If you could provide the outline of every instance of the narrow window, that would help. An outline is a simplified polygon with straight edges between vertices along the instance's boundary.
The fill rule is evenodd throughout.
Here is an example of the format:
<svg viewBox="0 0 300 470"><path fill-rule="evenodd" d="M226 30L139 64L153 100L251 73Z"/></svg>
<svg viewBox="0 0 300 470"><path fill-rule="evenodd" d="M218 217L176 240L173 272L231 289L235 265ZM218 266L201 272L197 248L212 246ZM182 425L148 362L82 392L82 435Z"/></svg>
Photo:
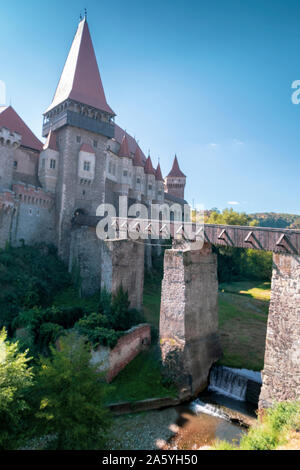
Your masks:
<svg viewBox="0 0 300 470"><path fill-rule="evenodd" d="M56 165L56 160L54 159L50 159L50 167L51 169L55 169Z"/></svg>
<svg viewBox="0 0 300 470"><path fill-rule="evenodd" d="M148 186L149 191L150 190L152 190L152 185L150 183Z"/></svg>
<svg viewBox="0 0 300 470"><path fill-rule="evenodd" d="M76 136L76 140L78 144L79 143L81 142L81 136Z"/></svg>
<svg viewBox="0 0 300 470"><path fill-rule="evenodd" d="M136 184L140 184L140 178L137 178L136 182L138 183Z"/></svg>
<svg viewBox="0 0 300 470"><path fill-rule="evenodd" d="M127 177L127 173L128 174L126 170L123 171L123 176L126 177Z"/></svg>
<svg viewBox="0 0 300 470"><path fill-rule="evenodd" d="M17 169L18 163L17 161L14 161L13 165L14 169Z"/></svg>
<svg viewBox="0 0 300 470"><path fill-rule="evenodd" d="M94 140L93 143L94 148L97 148L98 142L97 140Z"/></svg>
<svg viewBox="0 0 300 470"><path fill-rule="evenodd" d="M84 171L90 171L90 162L86 161L84 161Z"/></svg>

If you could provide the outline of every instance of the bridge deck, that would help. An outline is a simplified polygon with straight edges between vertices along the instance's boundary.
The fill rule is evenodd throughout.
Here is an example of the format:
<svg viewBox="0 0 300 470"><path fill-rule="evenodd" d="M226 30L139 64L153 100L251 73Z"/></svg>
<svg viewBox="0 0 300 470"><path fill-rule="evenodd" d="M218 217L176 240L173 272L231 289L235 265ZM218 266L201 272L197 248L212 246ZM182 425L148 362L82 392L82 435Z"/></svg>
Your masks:
<svg viewBox="0 0 300 470"><path fill-rule="evenodd" d="M220 225L204 224L204 241L215 245L254 249L300 255L300 230L260 227L229 225ZM76 226L84 226L95 227L103 217L84 215L80 214L74 218L73 223ZM122 227L126 230L126 222L132 223L134 220L139 221L141 225L150 235L151 231L151 220L137 219L128 219L114 218L114 222L117 228ZM161 239L163 226L167 226L172 238L175 233L179 234L183 233L181 222L166 224L161 221L157 221L159 229ZM188 225L196 232L196 224L190 223L185 223L185 227ZM154 230L155 223L154 222L153 227Z"/></svg>

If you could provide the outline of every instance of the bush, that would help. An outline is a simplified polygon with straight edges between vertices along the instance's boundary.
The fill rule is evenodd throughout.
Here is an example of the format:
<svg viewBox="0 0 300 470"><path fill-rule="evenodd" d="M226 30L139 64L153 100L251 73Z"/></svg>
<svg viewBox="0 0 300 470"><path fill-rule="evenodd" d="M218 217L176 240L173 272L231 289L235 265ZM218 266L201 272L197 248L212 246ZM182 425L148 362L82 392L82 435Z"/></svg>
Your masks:
<svg viewBox="0 0 300 470"><path fill-rule="evenodd" d="M271 408L267 409L263 417L261 422L259 422L249 430L248 434L241 439L239 449L244 450L270 450L274 449L285 442L287 438L287 434L289 430L296 429L300 421L300 401L294 402L283 402L276 404ZM225 449L226 444L222 440L214 447L218 450Z"/></svg>
<svg viewBox="0 0 300 470"><path fill-rule="evenodd" d="M7 334L4 328L0 334L0 449L15 449L19 444L25 440L24 427L29 407L27 399L28 394L33 384L33 375L32 370L28 365L29 358L27 356L27 351L20 353L18 349L18 342L12 343L7 340Z"/></svg>
<svg viewBox="0 0 300 470"><path fill-rule="evenodd" d="M124 291L122 286L120 286L117 292L112 299L110 311L107 316L108 322L111 328L120 331L125 331L129 329L133 326L143 321L141 314L135 309L130 309L129 307L130 303L128 297L128 292Z"/></svg>
<svg viewBox="0 0 300 470"><path fill-rule="evenodd" d="M49 246L44 244L37 244L33 246L12 247L7 245L5 249L0 251L0 326L6 326L9 334L12 334L11 323L21 310L26 310L38 305L44 307L50 304L55 294L65 287L71 285L71 277L65 265L57 256L56 250L53 246Z"/></svg>
<svg viewBox="0 0 300 470"><path fill-rule="evenodd" d="M122 333L116 331L110 328L107 328L108 324L107 318L103 315L99 313L93 313L79 320L76 325L76 328L79 333L87 337L88 340L95 346L101 344L108 347L113 348L116 344Z"/></svg>
<svg viewBox="0 0 300 470"><path fill-rule="evenodd" d="M56 436L50 447L57 449L68 449L72 450L91 449L104 449L106 440L106 432L110 424L110 413L104 406L106 392L108 387L102 382L101 377L96 371L96 367L90 364L91 354L89 350L89 346L85 344L84 339L73 333L61 340L61 351L51 348L52 356L48 358L42 358L37 379L37 391L39 399L39 410L37 414L37 427L42 434Z"/></svg>

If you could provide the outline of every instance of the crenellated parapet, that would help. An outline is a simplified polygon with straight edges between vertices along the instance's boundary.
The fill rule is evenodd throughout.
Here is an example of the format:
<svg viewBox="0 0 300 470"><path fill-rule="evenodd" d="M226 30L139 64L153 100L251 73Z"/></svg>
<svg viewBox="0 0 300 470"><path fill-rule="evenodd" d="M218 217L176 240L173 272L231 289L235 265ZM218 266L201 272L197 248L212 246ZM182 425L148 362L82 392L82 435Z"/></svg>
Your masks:
<svg viewBox="0 0 300 470"><path fill-rule="evenodd" d="M18 133L10 130L4 127L0 128L0 146L6 146L10 148L16 148L20 146L21 144L22 136Z"/></svg>
<svg viewBox="0 0 300 470"><path fill-rule="evenodd" d="M15 194L15 198L22 204L34 205L39 207L44 208L52 209L54 205L54 199L53 195L49 192L44 191L42 188L38 188L30 185L26 185L21 183L13 184L13 193Z"/></svg>

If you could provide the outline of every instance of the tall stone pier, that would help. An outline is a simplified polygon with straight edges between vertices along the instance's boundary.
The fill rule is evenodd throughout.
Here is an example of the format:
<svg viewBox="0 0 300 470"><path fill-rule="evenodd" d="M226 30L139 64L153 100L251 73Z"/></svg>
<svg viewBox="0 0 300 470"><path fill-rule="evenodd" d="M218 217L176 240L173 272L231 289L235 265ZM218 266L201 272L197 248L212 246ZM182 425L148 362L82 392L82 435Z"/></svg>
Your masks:
<svg viewBox="0 0 300 470"><path fill-rule="evenodd" d="M131 308L141 309L143 297L144 273L144 244L141 240L135 241L128 239L112 239L103 242L101 273L101 288L105 288L110 292L115 293L121 285L125 292L127 290Z"/></svg>
<svg viewBox="0 0 300 470"><path fill-rule="evenodd" d="M182 398L194 396L206 387L209 371L213 363L221 357L221 349L217 333L218 327L218 296L217 263L216 255L212 253L211 244L204 244L203 250L179 249L165 250L164 261L164 275L162 286L160 321L160 343L164 372L179 386Z"/></svg>
<svg viewBox="0 0 300 470"><path fill-rule="evenodd" d="M104 288L109 292L115 293L121 285L128 294L131 308L141 309L142 305L144 277L144 243L135 241L128 239L112 239L105 241L98 238L94 227L83 226L76 229L71 232L71 239L69 263L70 272L74 267L78 268L81 280L81 291L82 295L90 295L100 289Z"/></svg>
<svg viewBox="0 0 300 470"><path fill-rule="evenodd" d="M300 256L280 254L273 253L273 271L271 293L271 299L268 320L263 376L263 381L259 403L259 408L264 408L268 407L275 401L281 401L300 398Z"/></svg>

